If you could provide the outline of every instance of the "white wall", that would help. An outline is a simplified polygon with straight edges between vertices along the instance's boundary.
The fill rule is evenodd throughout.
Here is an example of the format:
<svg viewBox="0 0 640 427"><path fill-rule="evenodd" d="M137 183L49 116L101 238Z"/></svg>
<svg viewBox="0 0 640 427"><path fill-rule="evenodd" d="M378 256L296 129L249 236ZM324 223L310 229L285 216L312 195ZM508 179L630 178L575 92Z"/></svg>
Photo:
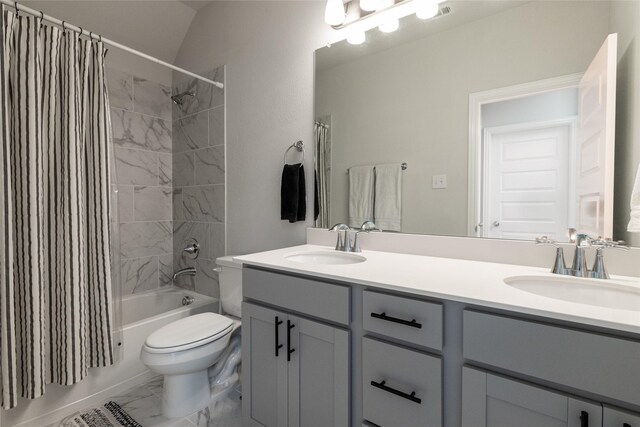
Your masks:
<svg viewBox="0 0 640 427"><path fill-rule="evenodd" d="M329 28L323 22L324 1L216 1L198 12L177 56L177 65L199 72L226 63L227 149L227 253L240 254L299 244L305 242L305 227L312 225L313 199L313 157L312 146L314 51L328 39ZM305 166L307 172L307 222L292 224L280 220L280 180L284 152L289 145L299 139L305 140L307 150Z"/></svg>
<svg viewBox="0 0 640 427"><path fill-rule="evenodd" d="M316 102L318 115L331 115L333 124L331 220L342 223L347 217L348 183L347 168L355 165L397 162L408 162L408 167L403 176L403 231L410 232L465 236L467 231L468 107L471 93L584 71L608 34L608 4L601 2L527 2L500 13L322 71L317 76ZM448 174L448 189L432 190L431 175Z"/></svg>
<svg viewBox="0 0 640 427"><path fill-rule="evenodd" d="M611 32L618 32L618 62L616 140L614 220L614 237L623 239L635 246L640 246L640 234L625 232L629 219L629 204L636 171L640 162L640 85L638 81L640 74L640 2L628 1L615 1L611 7L610 18Z"/></svg>
<svg viewBox="0 0 640 427"><path fill-rule="evenodd" d="M172 63L195 14L193 9L179 1L141 1L137 0L121 1L98 0L92 1L59 1L55 0L37 1L26 0L19 3L83 28L168 62ZM107 66L128 72L137 76L170 86L172 76L171 71L167 68L117 49L111 47L107 56Z"/></svg>

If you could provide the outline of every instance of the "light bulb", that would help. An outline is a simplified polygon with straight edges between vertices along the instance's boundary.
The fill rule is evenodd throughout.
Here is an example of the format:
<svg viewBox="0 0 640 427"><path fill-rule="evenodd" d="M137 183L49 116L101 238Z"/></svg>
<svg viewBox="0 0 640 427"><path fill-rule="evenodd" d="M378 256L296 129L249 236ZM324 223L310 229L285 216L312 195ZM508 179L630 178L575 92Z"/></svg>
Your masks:
<svg viewBox="0 0 640 427"><path fill-rule="evenodd" d="M359 45L365 42L366 38L365 33L364 31L354 31L356 32L351 32L347 38L347 42L353 45Z"/></svg>
<svg viewBox="0 0 640 427"><path fill-rule="evenodd" d="M430 19L436 16L439 12L439 7L437 2L433 0L426 0L420 2L423 4L420 9L416 12L416 16L420 19L425 20Z"/></svg>
<svg viewBox="0 0 640 427"><path fill-rule="evenodd" d="M385 33L390 33L396 31L399 27L399 20L397 19L390 19L379 25L380 32L381 31Z"/></svg>
<svg viewBox="0 0 640 427"><path fill-rule="evenodd" d="M344 5L342 0L328 0L326 5L325 12L325 21L328 25L335 26L341 25L345 19L345 12Z"/></svg>
<svg viewBox="0 0 640 427"><path fill-rule="evenodd" d="M380 5L380 0L360 0L359 6L361 10L368 11L373 11L377 9Z"/></svg>

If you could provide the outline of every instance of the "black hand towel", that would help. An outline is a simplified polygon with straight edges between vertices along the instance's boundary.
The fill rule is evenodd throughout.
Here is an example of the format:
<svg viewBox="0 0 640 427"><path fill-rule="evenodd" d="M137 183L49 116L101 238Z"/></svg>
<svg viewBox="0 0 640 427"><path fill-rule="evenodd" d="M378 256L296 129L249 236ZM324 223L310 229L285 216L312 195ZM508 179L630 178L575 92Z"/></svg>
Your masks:
<svg viewBox="0 0 640 427"><path fill-rule="evenodd" d="M283 169L281 185L281 220L287 220L291 223L298 221L304 221L306 214L306 189L304 169L303 164L295 164L289 165L285 164Z"/></svg>

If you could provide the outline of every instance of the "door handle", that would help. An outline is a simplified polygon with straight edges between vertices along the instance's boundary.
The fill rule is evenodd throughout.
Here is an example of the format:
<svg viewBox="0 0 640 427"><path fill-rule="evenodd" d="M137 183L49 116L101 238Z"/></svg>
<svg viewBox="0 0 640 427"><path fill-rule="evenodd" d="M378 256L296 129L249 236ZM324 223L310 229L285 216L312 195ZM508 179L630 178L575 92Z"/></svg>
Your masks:
<svg viewBox="0 0 640 427"><path fill-rule="evenodd" d="M275 316L275 357L279 357L279 349L283 347L283 346L284 345L279 343L279 325L283 323L283 321L279 320L279 316Z"/></svg>
<svg viewBox="0 0 640 427"><path fill-rule="evenodd" d="M422 399L415 396L416 394L414 390L409 394L403 392L391 387L387 386L385 380L379 382L371 381L370 384L374 387L378 388L389 393L396 395L416 403L421 404Z"/></svg>
<svg viewBox="0 0 640 427"><path fill-rule="evenodd" d="M292 353L296 350L292 348L291 347L291 330L296 326L289 320L287 320L287 362L291 361L291 353Z"/></svg>
<svg viewBox="0 0 640 427"><path fill-rule="evenodd" d="M371 312L371 317L391 322L398 323L403 325L420 329L422 328L422 324L413 319L410 321L386 315L385 312L379 314Z"/></svg>
<svg viewBox="0 0 640 427"><path fill-rule="evenodd" d="M589 425L589 416L588 412L584 411L581 411L580 417L581 427L588 427Z"/></svg>

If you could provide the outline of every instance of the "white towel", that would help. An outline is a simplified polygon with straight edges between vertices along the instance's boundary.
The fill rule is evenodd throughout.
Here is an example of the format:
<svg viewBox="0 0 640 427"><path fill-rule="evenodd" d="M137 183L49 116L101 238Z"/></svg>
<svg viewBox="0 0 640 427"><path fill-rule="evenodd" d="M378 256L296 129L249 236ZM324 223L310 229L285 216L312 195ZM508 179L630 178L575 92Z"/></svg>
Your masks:
<svg viewBox="0 0 640 427"><path fill-rule="evenodd" d="M626 231L633 232L640 232L640 166L637 173L634 186L632 192L630 203L631 212L630 213L630 220Z"/></svg>
<svg viewBox="0 0 640 427"><path fill-rule="evenodd" d="M387 165L377 165L375 169L375 203L374 211L375 223L382 231L401 231L401 217L402 173L401 164L389 164Z"/></svg>
<svg viewBox="0 0 640 427"><path fill-rule="evenodd" d="M349 226L358 228L366 221L373 221L374 199L374 181L375 179L373 166L359 166L349 168Z"/></svg>

